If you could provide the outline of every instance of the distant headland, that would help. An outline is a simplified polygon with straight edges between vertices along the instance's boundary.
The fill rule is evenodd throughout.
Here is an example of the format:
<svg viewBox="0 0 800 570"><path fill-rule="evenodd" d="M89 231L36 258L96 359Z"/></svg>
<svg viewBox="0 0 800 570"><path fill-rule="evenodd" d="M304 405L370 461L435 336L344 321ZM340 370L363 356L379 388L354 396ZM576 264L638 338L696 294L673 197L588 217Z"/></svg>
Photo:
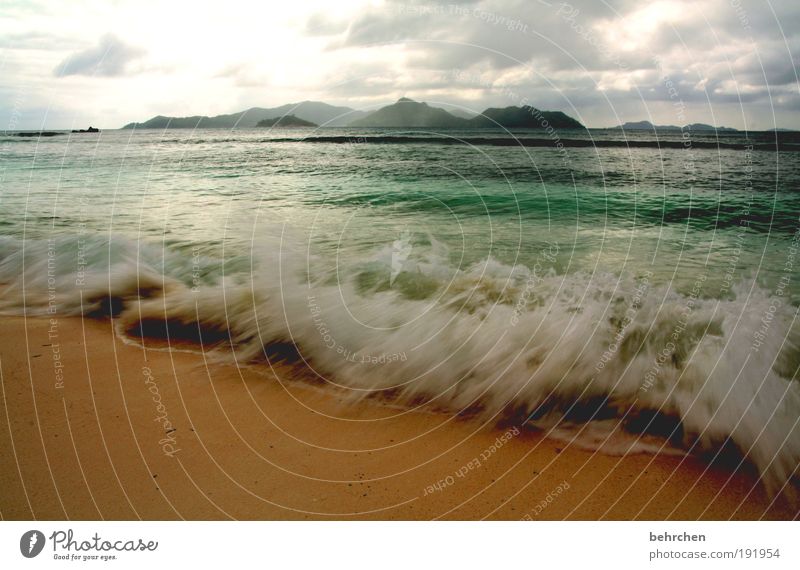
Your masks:
<svg viewBox="0 0 800 570"><path fill-rule="evenodd" d="M543 111L531 106L496 108L489 108L474 117L460 112L452 112L404 97L392 104L371 112L360 111L347 107L339 107L320 102L309 101L272 108L252 108L228 115L179 117L157 116L143 122L126 124L123 129L218 128L247 128L259 126L312 126L335 127L472 129L495 128L534 129L542 130L557 129L585 129L580 122L560 111Z"/></svg>
<svg viewBox="0 0 800 570"><path fill-rule="evenodd" d="M729 132L738 132L738 129L721 126L719 127L703 123L694 123L682 126L670 125L656 125L648 121L644 120L635 122L627 122L618 126L610 128L613 130L636 131L706 131Z"/></svg>
<svg viewBox="0 0 800 570"><path fill-rule="evenodd" d="M271 108L254 107L235 113L212 116L199 115L180 117L158 115L146 121L128 123L122 129L183 129L277 127L322 127L460 129L520 129L546 131L561 130L588 130L581 122L561 111L546 111L527 105L498 108L490 107L477 114L445 105L449 109L403 97L395 102L372 111L363 111L344 106L337 106L317 101L304 101ZM658 125L646 120L626 122L617 126L595 128L599 130L618 130L628 132L659 132L740 133L739 129L696 122L685 125ZM797 132L792 129L774 128L766 132Z"/></svg>

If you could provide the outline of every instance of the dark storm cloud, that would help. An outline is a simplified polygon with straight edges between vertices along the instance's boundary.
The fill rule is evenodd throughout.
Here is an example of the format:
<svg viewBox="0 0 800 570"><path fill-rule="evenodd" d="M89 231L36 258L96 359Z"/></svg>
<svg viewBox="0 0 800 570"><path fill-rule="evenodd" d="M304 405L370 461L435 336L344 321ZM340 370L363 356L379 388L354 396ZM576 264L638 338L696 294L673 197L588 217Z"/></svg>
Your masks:
<svg viewBox="0 0 800 570"><path fill-rule="evenodd" d="M480 3L418 3L394 2L381 9L376 8L366 11L352 22L344 36L331 44L331 49L350 48L405 42L428 42L413 65L440 69L487 60L495 67L501 68L517 64L514 60L521 56L526 59L530 52L532 37L522 43L518 34L504 40L500 31L496 28L503 17L502 25L508 33L509 26L523 30L529 26L507 8L503 15L497 15L490 23L471 16L479 9Z"/></svg>
<svg viewBox="0 0 800 570"><path fill-rule="evenodd" d="M535 56L556 62L561 66L578 66L584 62L595 68L596 48L589 42L564 42L577 35L574 29L597 36L589 27L596 18L613 17L629 3L625 2L584 2L580 5L529 0L509 0L511 1L451 2L391 2L386 7L367 10L352 22L343 39L331 44L333 48L360 47L371 45L412 41L426 41L431 42L415 63L426 61L432 67L446 68L455 65L462 66L484 61L497 68L512 67Z"/></svg>
<svg viewBox="0 0 800 570"><path fill-rule="evenodd" d="M100 39L97 45L71 55L64 59L53 71L56 76L82 75L95 76L118 76L126 73L130 63L145 54L144 50L124 43L112 34L107 34Z"/></svg>
<svg viewBox="0 0 800 570"><path fill-rule="evenodd" d="M793 61L789 54L800 54L800 36L787 40L788 46L777 43L756 52L750 52L740 57L733 62L732 66L735 76L746 81L751 84L772 85L772 86L794 84L798 81L798 75L800 71L797 61Z"/></svg>

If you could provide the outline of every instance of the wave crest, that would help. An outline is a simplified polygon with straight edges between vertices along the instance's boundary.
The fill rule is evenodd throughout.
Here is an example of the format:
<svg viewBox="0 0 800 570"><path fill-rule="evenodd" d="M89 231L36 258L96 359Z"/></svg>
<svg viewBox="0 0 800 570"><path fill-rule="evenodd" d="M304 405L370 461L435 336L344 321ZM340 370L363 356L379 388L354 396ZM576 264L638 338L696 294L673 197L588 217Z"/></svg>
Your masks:
<svg viewBox="0 0 800 570"><path fill-rule="evenodd" d="M168 334L207 343L231 342L239 359L255 360L291 354L324 381L346 389L354 400L378 394L409 404L425 404L460 413L521 417L541 426L566 425L574 421L614 422L615 427L670 436L688 449L716 449L731 442L760 469L768 489L778 492L793 476L800 462L800 389L795 377L800 363L800 333L787 300L747 280L736 285L726 298L703 298L701 277L696 290L682 294L643 275L585 274L558 275L552 270L508 266L491 259L465 268L451 267L439 243L409 255L398 264L397 255L408 248L389 247L346 267L332 267L327 259L310 258L302 244L270 243L262 246L253 270L226 275L212 259L123 240L90 240L79 249L74 238L57 242L0 242L0 281L6 284L0 307L5 312L118 315L119 330L128 335ZM634 440L626 451L638 449Z"/></svg>

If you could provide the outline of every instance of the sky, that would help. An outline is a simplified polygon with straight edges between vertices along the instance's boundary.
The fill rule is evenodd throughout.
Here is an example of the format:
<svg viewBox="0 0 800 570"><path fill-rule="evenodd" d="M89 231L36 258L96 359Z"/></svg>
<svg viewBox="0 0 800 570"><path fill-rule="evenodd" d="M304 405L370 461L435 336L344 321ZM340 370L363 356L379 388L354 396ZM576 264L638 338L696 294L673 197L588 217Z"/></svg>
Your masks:
<svg viewBox="0 0 800 570"><path fill-rule="evenodd" d="M404 97L478 113L487 107L529 104L544 110L561 110L593 128L640 120L676 125L698 122L757 130L777 127L800 128L800 0L574 0L565 3L546 0L411 0L317 0L250 2L167 2L115 0L28 1L4 0L0 4L0 130L116 127L157 116L214 115L311 99L370 111Z"/></svg>

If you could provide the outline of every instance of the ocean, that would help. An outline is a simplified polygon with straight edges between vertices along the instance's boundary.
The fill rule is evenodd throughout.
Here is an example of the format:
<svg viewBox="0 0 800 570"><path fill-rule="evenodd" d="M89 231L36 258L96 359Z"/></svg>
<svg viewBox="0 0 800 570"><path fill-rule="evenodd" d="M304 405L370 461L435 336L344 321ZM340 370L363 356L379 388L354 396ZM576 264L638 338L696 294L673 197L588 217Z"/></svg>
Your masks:
<svg viewBox="0 0 800 570"><path fill-rule="evenodd" d="M2 313L54 318L79 315L114 317L118 334L146 345L152 335L201 342L206 350L230 343L239 362L264 365L283 359L305 369L305 380L333 385L354 399L370 397L405 406L523 424L612 453L679 451L726 453L731 449L754 462L771 491L780 491L800 463L800 328L796 322L800 296L800 157L794 137L772 133L637 133L608 130L538 132L358 130L178 129L66 134L46 138L0 136L0 273Z"/></svg>

